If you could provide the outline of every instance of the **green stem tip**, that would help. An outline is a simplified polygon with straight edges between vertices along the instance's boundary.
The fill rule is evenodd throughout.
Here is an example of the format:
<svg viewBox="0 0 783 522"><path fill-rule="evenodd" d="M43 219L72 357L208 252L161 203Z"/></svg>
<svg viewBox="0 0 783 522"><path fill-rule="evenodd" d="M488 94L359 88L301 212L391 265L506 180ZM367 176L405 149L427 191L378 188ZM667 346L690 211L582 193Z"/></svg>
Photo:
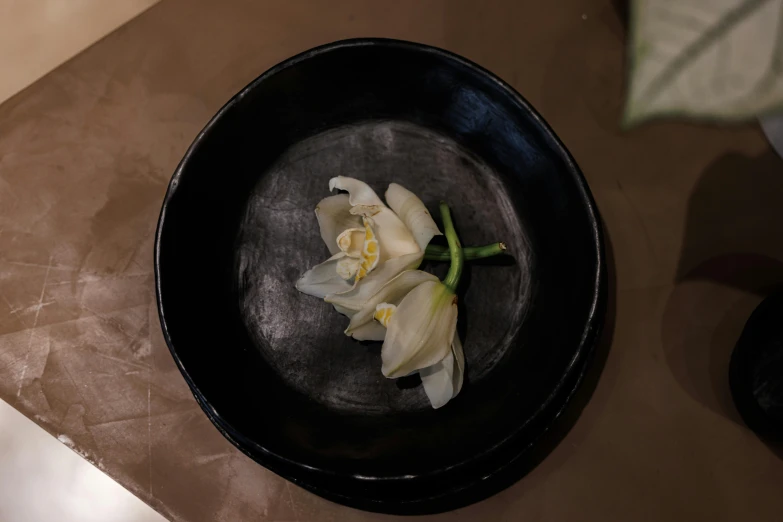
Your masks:
<svg viewBox="0 0 783 522"><path fill-rule="evenodd" d="M507 249L506 244L499 242L478 247L466 247L462 248L465 261L471 261L495 256L505 254ZM437 245L428 245L425 251L424 259L432 261L439 261L444 262L452 260L448 247Z"/></svg>
<svg viewBox="0 0 783 522"><path fill-rule="evenodd" d="M440 211L443 223L445 235L448 243L451 262L449 270L442 283L453 293L456 293L456 289L461 276L464 260L464 256L461 244L455 230L448 205L443 200L440 204Z"/></svg>

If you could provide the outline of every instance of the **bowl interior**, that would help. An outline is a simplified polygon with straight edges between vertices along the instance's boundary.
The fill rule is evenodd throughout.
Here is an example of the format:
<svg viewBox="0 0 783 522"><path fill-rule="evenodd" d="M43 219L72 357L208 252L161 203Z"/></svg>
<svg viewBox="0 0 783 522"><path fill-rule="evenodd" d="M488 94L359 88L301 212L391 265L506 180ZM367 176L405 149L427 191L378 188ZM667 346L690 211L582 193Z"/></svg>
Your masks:
<svg viewBox="0 0 783 522"><path fill-rule="evenodd" d="M590 332L598 290L600 249L595 217L580 175L546 127L512 92L480 69L439 51L401 43L367 42L315 51L290 60L261 77L227 105L202 133L175 174L162 214L157 253L160 310L169 344L188 380L211 414L245 451L290 477L297 472L362 479L395 479L449 472L519 435L547 405L570 372ZM302 272L329 256L320 238L313 208L328 192L328 179L339 174L366 180L381 195L389 182L398 182L416 193L435 212L440 198L450 203L463 244L476 245L504 240L512 254L508 260L469 264L463 279L458 325L467 358L467 379L461 394L441 410L432 411L417 378L386 380L380 372L380 343L359 343L342 335L348 320L320 300L297 293L293 285ZM424 265L442 276L446 265Z"/></svg>
<svg viewBox="0 0 783 522"><path fill-rule="evenodd" d="M512 257L479 267L468 266L461 296L463 340L471 347L466 356L471 385L478 385L492 370L514 342L530 297L530 253L520 217L514 212L508 189L492 170L453 141L423 127L403 122L373 121L325 131L294 145L260 178L251 195L239 234L236 255L241 304L240 313L261 355L287 385L334 412L349 415L393 415L431 409L418 377L398 380L385 379L379 373L380 343L361 343L342 334L348 321L321 300L299 294L292 285L304 270L330 257L319 233L313 208L328 191L328 177L338 173L367 181L380 195L391 180L402 184L427 201L435 217L440 198L451 204L464 244L485 244L501 238L512 247ZM437 263L422 268L444 274L449 264Z"/></svg>

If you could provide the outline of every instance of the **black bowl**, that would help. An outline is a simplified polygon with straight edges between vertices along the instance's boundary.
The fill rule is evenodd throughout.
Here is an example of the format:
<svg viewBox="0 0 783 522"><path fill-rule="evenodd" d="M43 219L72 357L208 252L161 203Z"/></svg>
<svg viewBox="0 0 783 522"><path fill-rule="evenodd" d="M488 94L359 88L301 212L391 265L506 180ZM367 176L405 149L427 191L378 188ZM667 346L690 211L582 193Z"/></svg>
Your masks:
<svg viewBox="0 0 783 522"><path fill-rule="evenodd" d="M300 54L270 69L229 101L197 137L172 177L158 224L155 257L158 306L164 334L173 356L201 406L222 433L242 451L276 473L328 499L363 509L396 513L441 512L484 497L507 485L514 469L523 469L529 451L560 413L579 384L603 321L606 296L604 249L595 203L575 162L538 114L507 84L467 60L435 48L398 41L367 39L334 43ZM293 285L303 271L328 257L312 213L317 202L328 193L328 180L339 174L368 181L381 194L392 180L412 189L434 211L440 198L449 202L464 245L506 241L511 255L505 262L487 262L470 266L463 277L459 326L467 361L466 383L460 395L440 410L432 410L417 379L386 380L380 372L380 343L358 343L343 335L346 319L320 300L298 293Z"/></svg>

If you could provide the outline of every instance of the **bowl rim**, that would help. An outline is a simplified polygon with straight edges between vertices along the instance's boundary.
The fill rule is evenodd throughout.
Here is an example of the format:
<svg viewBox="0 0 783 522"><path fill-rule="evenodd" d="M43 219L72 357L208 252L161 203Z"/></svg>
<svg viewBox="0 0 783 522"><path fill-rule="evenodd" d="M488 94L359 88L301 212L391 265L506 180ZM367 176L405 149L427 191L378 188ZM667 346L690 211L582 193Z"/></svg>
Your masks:
<svg viewBox="0 0 783 522"><path fill-rule="evenodd" d="M163 303L161 263L161 238L170 201L176 192L181 178L193 155L223 115L263 82L278 73L311 58L343 49L361 47L381 47L426 53L457 64L489 80L512 100L516 109L525 113L538 127L542 138L559 157L578 188L580 198L585 204L591 230L596 264L592 297L584 328L574 355L567 365L561 378L538 409L525 421L496 443L462 461L434 471L415 475L419 477L435 476L465 465L508 446L528 426L550 409L554 400L566 392L566 397L550 421L549 426L562 414L581 382L602 329L607 291L606 261L603 230L596 204L581 171L570 153L537 111L511 86L488 70L465 58L449 51L430 45L388 38L351 38L324 44L299 53L271 67L245 86L220 108L198 134L175 169L164 197L155 233L154 254L155 295L162 332L172 357L195 398L210 420L227 439L241 451L272 471L322 496L367 509L366 505L359 505L346 497L327 492L280 468L291 466L319 474L374 482L410 480L412 475L370 476L318 468L277 453L245 437L221 416L202 394L178 356L170 335ZM573 389L563 390L574 380L574 371L578 372ZM516 456L520 456L528 448L520 448Z"/></svg>

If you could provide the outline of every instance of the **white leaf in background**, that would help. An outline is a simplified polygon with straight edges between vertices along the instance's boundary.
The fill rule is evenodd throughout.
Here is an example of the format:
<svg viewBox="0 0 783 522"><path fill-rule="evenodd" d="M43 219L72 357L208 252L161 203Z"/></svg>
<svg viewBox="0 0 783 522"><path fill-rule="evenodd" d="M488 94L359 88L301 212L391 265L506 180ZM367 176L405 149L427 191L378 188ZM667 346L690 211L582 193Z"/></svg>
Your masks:
<svg viewBox="0 0 783 522"><path fill-rule="evenodd" d="M687 116L712 119L735 120L754 118L761 114L783 108L783 0L632 0L630 56L631 61L629 93L625 111L625 123L632 124L658 116Z"/></svg>

